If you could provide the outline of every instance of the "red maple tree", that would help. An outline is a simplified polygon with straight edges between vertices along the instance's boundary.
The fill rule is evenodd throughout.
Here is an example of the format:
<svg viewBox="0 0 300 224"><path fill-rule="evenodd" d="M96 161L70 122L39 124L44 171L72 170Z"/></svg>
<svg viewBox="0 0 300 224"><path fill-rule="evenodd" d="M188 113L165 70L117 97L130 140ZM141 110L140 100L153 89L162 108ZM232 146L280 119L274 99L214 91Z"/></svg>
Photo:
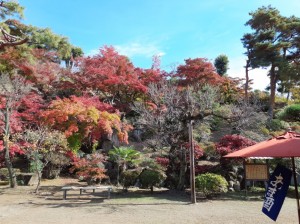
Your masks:
<svg viewBox="0 0 300 224"><path fill-rule="evenodd" d="M187 59L185 60L185 64L183 65L178 66L177 71L173 76L175 78L179 80L179 85L184 86L186 86L191 85L191 86L207 84L214 85L218 85L222 83L223 79L217 74L213 65L213 64L206 59L204 58L196 58L194 59Z"/></svg>
<svg viewBox="0 0 300 224"><path fill-rule="evenodd" d="M216 151L222 156L227 155L227 154L244 148L252 145L256 144L256 142L252 140L242 136L238 135L225 135L225 136L221 138L221 139L216 145Z"/></svg>
<svg viewBox="0 0 300 224"><path fill-rule="evenodd" d="M121 121L118 111L112 112L108 112L115 110L109 105L101 102L95 97L82 96L80 97L72 96L69 98L58 98L50 103L49 108L42 112L42 117L46 123L56 129L64 132L67 137L71 137L75 134L79 134L80 138L83 139L89 136L94 140L99 140L102 136L112 135L114 129L116 130L121 141L127 142L127 132L131 127Z"/></svg>

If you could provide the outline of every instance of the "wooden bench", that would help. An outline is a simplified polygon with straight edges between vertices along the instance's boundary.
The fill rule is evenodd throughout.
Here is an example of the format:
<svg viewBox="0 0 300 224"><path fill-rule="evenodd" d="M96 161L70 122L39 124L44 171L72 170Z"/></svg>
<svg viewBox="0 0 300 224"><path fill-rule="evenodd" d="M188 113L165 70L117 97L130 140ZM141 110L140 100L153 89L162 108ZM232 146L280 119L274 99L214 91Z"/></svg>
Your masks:
<svg viewBox="0 0 300 224"><path fill-rule="evenodd" d="M104 189L108 191L108 199L110 199L110 194L112 190L112 187L110 186L88 186L84 187L68 186L64 186L66 187L62 187L63 195L63 199L66 200L67 195L67 191L72 190L78 190L80 191L80 195L81 195L83 191L89 190L93 190L93 193L95 193L95 190L98 189Z"/></svg>

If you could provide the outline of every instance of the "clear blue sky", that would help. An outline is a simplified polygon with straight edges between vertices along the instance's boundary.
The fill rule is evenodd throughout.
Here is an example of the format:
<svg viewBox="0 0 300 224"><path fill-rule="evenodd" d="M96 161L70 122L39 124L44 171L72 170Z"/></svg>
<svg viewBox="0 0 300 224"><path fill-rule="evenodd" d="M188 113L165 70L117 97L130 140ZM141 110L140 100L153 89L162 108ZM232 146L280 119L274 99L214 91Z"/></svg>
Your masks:
<svg viewBox="0 0 300 224"><path fill-rule="evenodd" d="M213 61L219 54L226 54L230 61L228 75L244 77L244 50L240 40L244 33L249 32L249 28L244 26L249 17L249 12L254 11L259 7L270 5L276 8L285 16L295 15L300 18L300 0L182 0L84 0L19 0L20 4L25 7L25 23L41 27L48 27L58 34L69 37L71 43L82 48L87 55L96 53L99 48L105 45L114 45L119 53L127 55L136 66L147 68L151 66L151 56L161 54L162 69L169 70L175 65L184 63L184 59L190 58L205 57ZM268 83L265 69L254 71L249 75L254 79L255 88L263 89Z"/></svg>

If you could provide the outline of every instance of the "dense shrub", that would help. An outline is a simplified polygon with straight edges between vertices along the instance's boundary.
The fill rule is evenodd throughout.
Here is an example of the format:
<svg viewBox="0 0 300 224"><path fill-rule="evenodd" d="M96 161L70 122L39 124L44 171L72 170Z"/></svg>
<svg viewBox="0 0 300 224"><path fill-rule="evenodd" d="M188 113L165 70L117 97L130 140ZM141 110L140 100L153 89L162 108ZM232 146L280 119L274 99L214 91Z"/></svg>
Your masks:
<svg viewBox="0 0 300 224"><path fill-rule="evenodd" d="M216 167L212 165L195 165L195 173L196 175L203 174L208 172L212 172L210 171Z"/></svg>
<svg viewBox="0 0 300 224"><path fill-rule="evenodd" d="M252 140L239 135L225 135L225 136L221 138L220 142L216 144L216 149L218 153L222 156L227 155L227 154L241 149L255 144L257 143L253 141Z"/></svg>
<svg viewBox="0 0 300 224"><path fill-rule="evenodd" d="M170 162L168 158L162 157L156 157L155 159L158 164L165 168L169 165L169 161Z"/></svg>
<svg viewBox="0 0 300 224"><path fill-rule="evenodd" d="M151 190L152 193L153 191L153 187L155 186L159 186L162 184L166 177L162 172L156 170L148 169L144 169L140 175L139 178L141 185L142 188L150 188Z"/></svg>
<svg viewBox="0 0 300 224"><path fill-rule="evenodd" d="M287 128L288 126L288 124L285 124L287 123L278 119L273 119L269 121L266 124L267 129L271 131L272 132L280 131Z"/></svg>
<svg viewBox="0 0 300 224"><path fill-rule="evenodd" d="M278 118L286 121L300 121L300 104L292 104L294 105L287 106L283 111L278 114Z"/></svg>
<svg viewBox="0 0 300 224"><path fill-rule="evenodd" d="M43 176L48 179L53 179L58 177L61 171L64 166L70 165L71 159L68 155L59 153L51 152L45 155L46 162L47 161L48 161L47 165L44 167L43 172Z"/></svg>
<svg viewBox="0 0 300 224"><path fill-rule="evenodd" d="M129 188L127 187L133 186L135 185L139 176L141 172L141 170L134 169L136 170L128 170L124 171L121 175L121 184L122 184L124 188Z"/></svg>
<svg viewBox="0 0 300 224"><path fill-rule="evenodd" d="M196 176L195 181L196 186L196 190L202 193L206 196L211 196L211 195L220 193L227 192L227 188L228 184L224 177L223 177L220 175L215 174L211 173L206 173L204 174L203 174Z"/></svg>
<svg viewBox="0 0 300 224"><path fill-rule="evenodd" d="M158 163L156 159L149 158L145 157L147 158L143 158L143 159L139 165L139 167L144 168L148 168L154 170L163 170L164 168Z"/></svg>
<svg viewBox="0 0 300 224"><path fill-rule="evenodd" d="M89 155L84 158L79 158L75 160L72 164L73 165L70 169L70 171L76 173L76 174L81 180L83 177L83 180L87 181L88 184L91 184L95 182L99 181L108 177L105 174L106 170L102 167L104 167L103 163L105 159L104 158L102 154L95 153L90 155Z"/></svg>
<svg viewBox="0 0 300 224"><path fill-rule="evenodd" d="M9 173L7 168L0 168L0 180L8 180L9 177ZM20 169L14 169L15 174L16 173L20 173Z"/></svg>
<svg viewBox="0 0 300 224"><path fill-rule="evenodd" d="M211 142L207 143L206 145L202 146L204 153L204 158L207 160L213 159L217 156L216 147L215 143Z"/></svg>

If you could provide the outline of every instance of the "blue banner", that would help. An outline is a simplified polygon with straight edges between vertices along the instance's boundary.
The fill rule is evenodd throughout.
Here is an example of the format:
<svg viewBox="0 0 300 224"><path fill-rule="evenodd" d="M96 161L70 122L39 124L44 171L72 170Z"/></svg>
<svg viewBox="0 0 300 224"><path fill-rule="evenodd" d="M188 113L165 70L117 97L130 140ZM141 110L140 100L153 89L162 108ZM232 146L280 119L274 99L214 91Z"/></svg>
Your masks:
<svg viewBox="0 0 300 224"><path fill-rule="evenodd" d="M268 183L268 187L266 192L263 206L262 211L265 214L273 220L276 221L276 220L281 209L282 205L284 201L291 181L292 171L289 169L283 166L279 165L278 164L270 178Z"/></svg>

